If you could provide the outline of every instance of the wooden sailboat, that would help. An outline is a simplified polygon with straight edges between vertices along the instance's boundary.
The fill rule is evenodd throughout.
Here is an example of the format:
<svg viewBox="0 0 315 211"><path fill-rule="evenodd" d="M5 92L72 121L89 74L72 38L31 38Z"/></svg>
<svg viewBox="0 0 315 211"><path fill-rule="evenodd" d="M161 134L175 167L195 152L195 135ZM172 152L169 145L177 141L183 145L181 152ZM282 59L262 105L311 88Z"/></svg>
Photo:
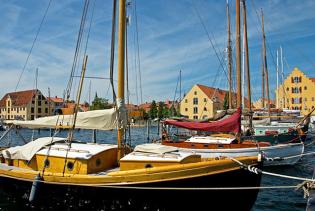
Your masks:
<svg viewBox="0 0 315 211"><path fill-rule="evenodd" d="M261 15L262 37L262 58L263 62L262 69L262 105L263 109L267 107L268 114L267 118L269 121L265 124L253 124L253 135L257 141L262 141L262 140L270 142L273 144L282 143L292 143L296 142L305 141L311 114L314 110L307 115L297 124L292 124L277 122L272 122L271 119L270 96L269 95L269 78L267 61L266 48L266 37L264 27L264 18L263 11L261 11ZM265 99L265 92L266 90L267 99ZM265 101L267 100L267 106ZM278 83L278 76L277 81Z"/></svg>
<svg viewBox="0 0 315 211"><path fill-rule="evenodd" d="M169 131L164 130L164 135L162 138L162 144L165 145L178 147L185 152L195 152L206 158L211 158L223 156L229 157L238 156L255 155L262 151L265 155L267 159L264 165L294 165L301 157L301 155L304 151L304 146L300 139L299 134L289 134L294 135L292 139L286 139L286 144L281 144L273 145L276 140L265 138L267 136L262 136L260 141L255 140L257 136L241 136L241 94L240 43L240 20L239 3L237 0L236 15L236 65L237 87L237 102L238 110L231 116L225 119L215 122L210 123L204 122L200 123L196 122L183 122L171 120L164 121L164 125L171 125L199 132L189 137L185 136L184 137L178 136L175 138L169 135ZM250 99L250 90L248 48L247 39L247 35L246 10L245 1L242 1L243 8L244 40L245 41L246 59L247 78L249 99ZM250 114L249 117L250 127L252 126ZM249 113L251 114L251 104L249 105ZM211 133L226 133L224 134L219 134L211 135ZM233 135L227 134L228 133L233 133ZM287 143L291 141L293 143Z"/></svg>
<svg viewBox="0 0 315 211"><path fill-rule="evenodd" d="M90 199L113 199L117 200L126 199L148 199L157 201L163 207L181 208L185 209L189 207L201 210L209 206L226 210L234 209L241 210L250 210L257 197L258 189L246 189L246 187L256 187L260 185L261 176L248 171L243 168L236 162L228 158L214 159L202 159L200 155L192 153L181 153L177 148L158 145L153 145L148 149L139 149L125 156L125 148L123 142L125 122L124 95L124 72L126 4L125 0L119 0L118 87L117 108L106 111L96 111L98 118L93 115L91 119L74 111L73 120L68 138L50 137L43 137L22 146L12 147L1 151L0 175L1 187L7 191L16 194L20 193L20 197L27 195L31 201L47 198L41 202L45 204L54 203L54 197L69 202L71 198ZM117 145L105 144L95 144L73 141L73 130L76 126L88 128L99 124L99 120L104 121L103 130L109 129L113 125L118 128ZM236 158L245 165L261 166L257 156ZM83 65L79 91L76 102L80 102L80 96L87 60L87 56ZM197 200L192 200L192 194ZM86 111L85 115L91 113Z"/></svg>

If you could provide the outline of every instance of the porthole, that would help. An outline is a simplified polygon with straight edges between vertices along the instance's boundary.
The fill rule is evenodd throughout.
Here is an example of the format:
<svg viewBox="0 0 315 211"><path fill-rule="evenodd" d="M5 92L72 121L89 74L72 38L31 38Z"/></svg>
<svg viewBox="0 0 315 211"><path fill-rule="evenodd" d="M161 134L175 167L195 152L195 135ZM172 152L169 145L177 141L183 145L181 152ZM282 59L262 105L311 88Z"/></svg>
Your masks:
<svg viewBox="0 0 315 211"><path fill-rule="evenodd" d="M146 163L145 168L151 168L154 167L150 164L147 164Z"/></svg>
<svg viewBox="0 0 315 211"><path fill-rule="evenodd" d="M96 165L98 168L101 164L101 159L98 158L96 161Z"/></svg>
<svg viewBox="0 0 315 211"><path fill-rule="evenodd" d="M70 171L72 171L74 167L74 163L69 161L68 163L67 161L67 169Z"/></svg>
<svg viewBox="0 0 315 211"><path fill-rule="evenodd" d="M50 161L47 159L45 159L44 163L44 167L47 168L49 168L50 165Z"/></svg>

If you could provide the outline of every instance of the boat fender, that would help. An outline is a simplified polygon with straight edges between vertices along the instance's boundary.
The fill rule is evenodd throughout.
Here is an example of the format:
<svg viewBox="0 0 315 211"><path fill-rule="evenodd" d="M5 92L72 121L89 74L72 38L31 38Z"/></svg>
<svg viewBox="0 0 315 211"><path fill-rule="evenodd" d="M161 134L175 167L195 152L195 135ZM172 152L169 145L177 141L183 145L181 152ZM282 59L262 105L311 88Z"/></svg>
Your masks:
<svg viewBox="0 0 315 211"><path fill-rule="evenodd" d="M263 155L264 154L260 153L258 155L257 161L258 159L258 162L261 162L263 157Z"/></svg>
<svg viewBox="0 0 315 211"><path fill-rule="evenodd" d="M35 202L37 196L39 191L40 183L42 179L39 173L34 179L33 183L32 184L31 191L29 197L29 202L33 203L34 202Z"/></svg>

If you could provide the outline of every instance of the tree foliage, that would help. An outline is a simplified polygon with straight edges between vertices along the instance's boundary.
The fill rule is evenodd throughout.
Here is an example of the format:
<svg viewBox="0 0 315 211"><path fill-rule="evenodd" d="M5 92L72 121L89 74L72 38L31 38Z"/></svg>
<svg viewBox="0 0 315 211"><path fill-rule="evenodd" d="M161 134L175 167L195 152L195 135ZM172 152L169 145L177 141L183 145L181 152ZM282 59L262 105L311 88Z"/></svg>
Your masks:
<svg viewBox="0 0 315 211"><path fill-rule="evenodd" d="M158 104L154 101L152 101L151 106L151 107L148 113L148 117L152 119L157 118L161 119L170 117L179 116L179 109L176 109L174 105L172 105L169 109L168 106L163 102L158 102Z"/></svg>
<svg viewBox="0 0 315 211"><path fill-rule="evenodd" d="M156 118L158 114L158 111L157 106L155 101L153 100L151 104L151 107L149 111L149 117L152 119Z"/></svg>
<svg viewBox="0 0 315 211"><path fill-rule="evenodd" d="M105 109L112 108L112 105L109 104L108 99L98 97L97 92L93 101L92 102L92 106L91 104L90 110L96 110Z"/></svg>
<svg viewBox="0 0 315 211"><path fill-rule="evenodd" d="M227 91L224 98L223 107L223 109L226 110L229 108L229 94Z"/></svg>

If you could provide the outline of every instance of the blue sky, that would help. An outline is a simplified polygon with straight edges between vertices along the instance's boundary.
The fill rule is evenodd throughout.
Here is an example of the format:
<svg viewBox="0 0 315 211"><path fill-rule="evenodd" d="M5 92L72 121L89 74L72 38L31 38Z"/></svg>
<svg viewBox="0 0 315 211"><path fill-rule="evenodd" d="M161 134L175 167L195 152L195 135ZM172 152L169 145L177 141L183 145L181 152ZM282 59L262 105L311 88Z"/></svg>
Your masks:
<svg viewBox="0 0 315 211"><path fill-rule="evenodd" d="M136 0L137 13L143 101L161 100L174 98L179 71L182 70L182 93L186 92L196 83L227 89L227 80L203 27L196 13L197 10L212 38L216 49L221 55L226 46L226 27L225 0L156 0L152 1L144 0ZM273 97L276 84L275 66L276 52L280 45L283 47L285 64L284 69L286 76L294 67L298 67L310 77L315 77L315 38L315 2L311 0L296 1L292 0L247 0L247 11L251 77L254 101L260 97L261 89L261 40L260 25L257 15L262 7L265 15L265 27L267 39L270 82L270 89ZM83 5L83 1L73 0L52 0L51 5L17 90L30 89L35 88L35 69L39 69L38 86L47 96L47 88L51 88L51 95L61 96L67 84L71 68ZM1 26L0 31L0 96L14 90L36 33L48 4L49 0L30 0L26 1L14 0L2 1L0 9ZM87 52L89 56L86 76L109 77L109 70L110 43L112 0L95 0L95 10ZM134 11L136 2L132 1L132 5L128 8L132 23L128 26L130 95L132 103L140 103L140 99L139 81L139 76L135 68L135 30L136 26ZM91 83L92 97L97 92L99 96L111 99L108 80L99 80L93 79ZM230 1L233 38L235 33L235 1ZM88 100L88 90L90 79L86 79L82 96L84 100ZM91 13L94 0L91 0L90 9L87 20L90 21Z"/></svg>

